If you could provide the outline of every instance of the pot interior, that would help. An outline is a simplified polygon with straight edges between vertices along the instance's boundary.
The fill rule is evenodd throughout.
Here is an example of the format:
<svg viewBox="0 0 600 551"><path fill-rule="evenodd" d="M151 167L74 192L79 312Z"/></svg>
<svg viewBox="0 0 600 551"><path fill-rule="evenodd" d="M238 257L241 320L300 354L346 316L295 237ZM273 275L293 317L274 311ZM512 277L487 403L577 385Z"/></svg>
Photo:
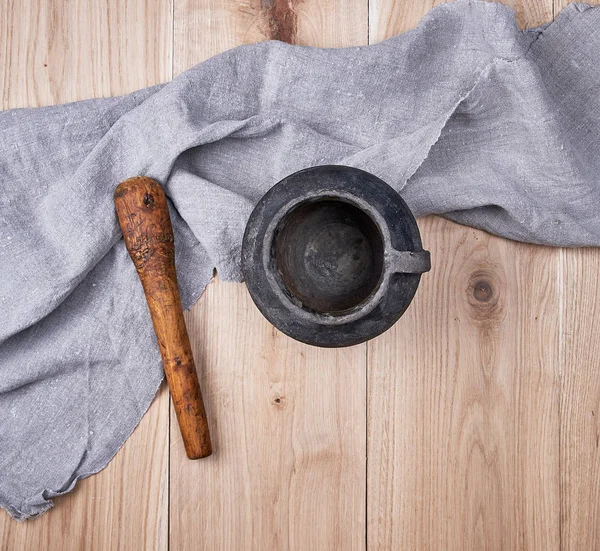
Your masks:
<svg viewBox="0 0 600 551"><path fill-rule="evenodd" d="M368 214L349 202L335 198L322 198L301 203L284 216L276 229L271 250L271 254L286 292L305 309L319 313L339 315L362 304L376 291L382 277L384 265L384 241L378 226Z"/></svg>

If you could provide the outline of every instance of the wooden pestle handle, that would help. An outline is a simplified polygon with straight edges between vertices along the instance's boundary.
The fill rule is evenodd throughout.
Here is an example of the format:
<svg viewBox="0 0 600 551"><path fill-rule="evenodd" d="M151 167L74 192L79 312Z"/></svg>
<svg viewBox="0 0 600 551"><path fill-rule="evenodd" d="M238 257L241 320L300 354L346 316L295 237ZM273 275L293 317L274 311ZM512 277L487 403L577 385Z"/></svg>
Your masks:
<svg viewBox="0 0 600 551"><path fill-rule="evenodd" d="M197 459L211 455L212 449L207 420L189 339L185 324L178 287L174 259L174 237L165 195L159 183L149 177L135 177L124 181L116 188L114 195L115 206L127 249L135 265L144 290L158 342L166 376L187 454L190 459Z"/></svg>

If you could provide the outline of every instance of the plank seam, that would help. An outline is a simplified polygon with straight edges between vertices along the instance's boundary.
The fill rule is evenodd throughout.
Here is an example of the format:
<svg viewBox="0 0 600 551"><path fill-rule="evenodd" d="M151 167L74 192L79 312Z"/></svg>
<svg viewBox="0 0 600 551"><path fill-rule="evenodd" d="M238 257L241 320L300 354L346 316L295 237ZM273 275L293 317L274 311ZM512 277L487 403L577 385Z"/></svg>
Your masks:
<svg viewBox="0 0 600 551"><path fill-rule="evenodd" d="M559 511L559 550L563 550L563 512L564 494L562 480L562 475L563 461L562 454L563 444L562 440L563 422L562 408L563 386L564 337L564 324L565 308L564 303L565 283L564 278L565 248L560 248L559 253L558 272L557 276L558 282L559 308L558 361L558 416L559 420L558 433L558 477ZM554 16L554 4L553 6L553 18Z"/></svg>

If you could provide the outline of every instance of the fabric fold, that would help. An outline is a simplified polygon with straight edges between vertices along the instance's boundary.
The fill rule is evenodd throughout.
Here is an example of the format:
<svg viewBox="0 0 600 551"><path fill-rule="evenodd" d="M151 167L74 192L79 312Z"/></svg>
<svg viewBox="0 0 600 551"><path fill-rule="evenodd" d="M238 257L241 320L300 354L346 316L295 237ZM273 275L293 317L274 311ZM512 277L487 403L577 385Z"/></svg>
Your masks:
<svg viewBox="0 0 600 551"><path fill-rule="evenodd" d="M71 490L77 481L104 468L136 426L152 400L164 374L142 289L124 246L114 212L113 191L120 181L139 174L161 181L169 199L175 233L177 270L184 307L193 305L217 268L222 280L240 280L240 243L251 208L272 185L296 170L323 164L348 164L372 172L397 189L417 215L437 214L511 239L560 246L600 245L600 70L600 9L570 4L551 25L518 31L512 9L489 2L461 0L434 8L414 30L373 46L333 49L292 46L274 41L235 48L196 66L170 82L118 98L99 99L40 109L21 109L0 113L0 410L0 504L16 519L32 518L50 508L52 498Z"/></svg>

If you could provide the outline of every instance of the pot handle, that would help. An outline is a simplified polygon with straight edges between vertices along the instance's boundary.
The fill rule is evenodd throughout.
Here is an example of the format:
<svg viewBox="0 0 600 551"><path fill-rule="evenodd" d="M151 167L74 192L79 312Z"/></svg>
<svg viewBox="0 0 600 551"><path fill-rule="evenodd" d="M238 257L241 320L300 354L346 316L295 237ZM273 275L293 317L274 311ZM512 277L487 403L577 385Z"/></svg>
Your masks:
<svg viewBox="0 0 600 551"><path fill-rule="evenodd" d="M400 251L394 249L393 248L389 257L391 266L391 272L395 273L414 274L420 274L427 272L431 269L430 251L420 250L422 251Z"/></svg>

